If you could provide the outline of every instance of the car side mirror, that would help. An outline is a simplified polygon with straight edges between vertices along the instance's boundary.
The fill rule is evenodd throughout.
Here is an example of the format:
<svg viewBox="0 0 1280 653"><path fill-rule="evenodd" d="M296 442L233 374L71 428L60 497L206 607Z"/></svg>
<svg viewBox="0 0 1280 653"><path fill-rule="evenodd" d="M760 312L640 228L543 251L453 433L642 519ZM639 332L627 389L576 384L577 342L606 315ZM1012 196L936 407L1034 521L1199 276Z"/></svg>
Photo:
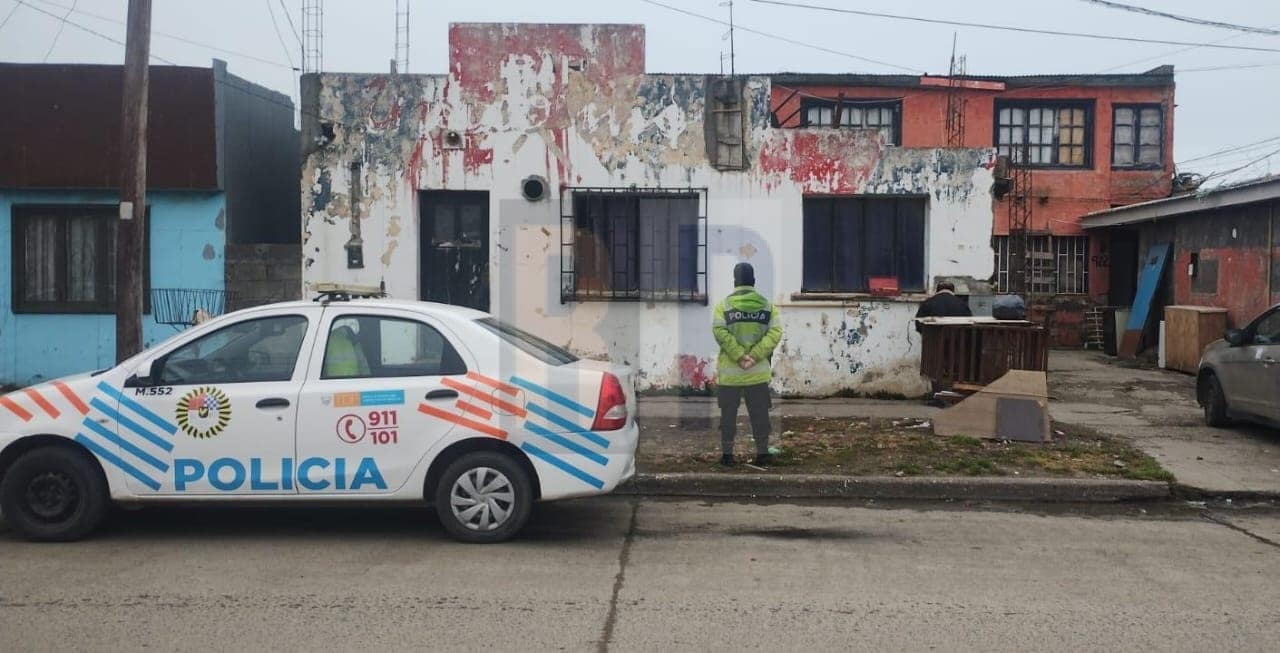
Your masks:
<svg viewBox="0 0 1280 653"><path fill-rule="evenodd" d="M157 374L163 369L159 359L152 358L143 361L135 371L133 375L126 380L125 387L145 387L153 385L156 379Z"/></svg>
<svg viewBox="0 0 1280 653"><path fill-rule="evenodd" d="M1241 346L1244 342L1244 331L1237 329L1229 329L1224 335L1224 339L1230 346L1234 347Z"/></svg>

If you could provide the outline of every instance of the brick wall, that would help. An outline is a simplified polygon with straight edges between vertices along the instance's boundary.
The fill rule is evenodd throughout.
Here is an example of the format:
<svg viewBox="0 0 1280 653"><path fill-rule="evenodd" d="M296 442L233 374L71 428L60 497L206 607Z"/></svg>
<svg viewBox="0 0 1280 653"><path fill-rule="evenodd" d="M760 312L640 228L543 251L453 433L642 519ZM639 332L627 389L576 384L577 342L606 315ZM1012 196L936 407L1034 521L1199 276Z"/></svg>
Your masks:
<svg viewBox="0 0 1280 653"><path fill-rule="evenodd" d="M226 264L225 271L228 311L280 301L301 299L302 280L301 245L227 244L226 249Z"/></svg>

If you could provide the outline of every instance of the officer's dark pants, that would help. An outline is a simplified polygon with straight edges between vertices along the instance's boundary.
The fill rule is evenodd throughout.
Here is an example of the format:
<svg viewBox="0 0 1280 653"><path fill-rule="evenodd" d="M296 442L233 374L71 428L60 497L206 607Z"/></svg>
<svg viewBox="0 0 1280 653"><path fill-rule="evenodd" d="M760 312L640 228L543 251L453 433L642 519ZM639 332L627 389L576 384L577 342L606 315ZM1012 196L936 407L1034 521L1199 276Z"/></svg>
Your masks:
<svg viewBox="0 0 1280 653"><path fill-rule="evenodd" d="M721 413L721 436L723 453L732 454L734 450L734 441L736 437L736 425L739 403L745 399L758 454L766 454L768 450L768 443L771 427L768 412L771 406L771 398L768 383L740 387L720 385L717 390L717 398Z"/></svg>

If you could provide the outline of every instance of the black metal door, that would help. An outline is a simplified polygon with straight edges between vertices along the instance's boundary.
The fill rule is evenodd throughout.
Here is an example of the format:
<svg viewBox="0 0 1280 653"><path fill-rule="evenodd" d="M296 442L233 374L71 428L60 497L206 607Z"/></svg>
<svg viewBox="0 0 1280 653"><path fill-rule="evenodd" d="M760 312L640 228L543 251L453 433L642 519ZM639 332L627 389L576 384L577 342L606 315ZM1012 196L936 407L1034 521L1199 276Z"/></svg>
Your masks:
<svg viewBox="0 0 1280 653"><path fill-rule="evenodd" d="M420 269L420 296L422 300L469 307L484 311L489 311L489 201L487 192L455 191L432 191L421 193Z"/></svg>

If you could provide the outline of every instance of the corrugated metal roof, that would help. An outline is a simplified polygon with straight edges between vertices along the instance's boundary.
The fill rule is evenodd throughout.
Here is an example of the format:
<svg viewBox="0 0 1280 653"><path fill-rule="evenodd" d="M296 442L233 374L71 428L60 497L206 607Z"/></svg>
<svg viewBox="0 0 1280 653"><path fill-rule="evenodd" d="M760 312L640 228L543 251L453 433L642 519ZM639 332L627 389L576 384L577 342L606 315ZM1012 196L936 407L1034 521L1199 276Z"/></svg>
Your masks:
<svg viewBox="0 0 1280 653"><path fill-rule="evenodd" d="M1280 176L1269 176L1209 190L1149 201L1087 214L1081 221L1083 229L1091 229L1140 223L1174 217L1214 209L1280 198Z"/></svg>

